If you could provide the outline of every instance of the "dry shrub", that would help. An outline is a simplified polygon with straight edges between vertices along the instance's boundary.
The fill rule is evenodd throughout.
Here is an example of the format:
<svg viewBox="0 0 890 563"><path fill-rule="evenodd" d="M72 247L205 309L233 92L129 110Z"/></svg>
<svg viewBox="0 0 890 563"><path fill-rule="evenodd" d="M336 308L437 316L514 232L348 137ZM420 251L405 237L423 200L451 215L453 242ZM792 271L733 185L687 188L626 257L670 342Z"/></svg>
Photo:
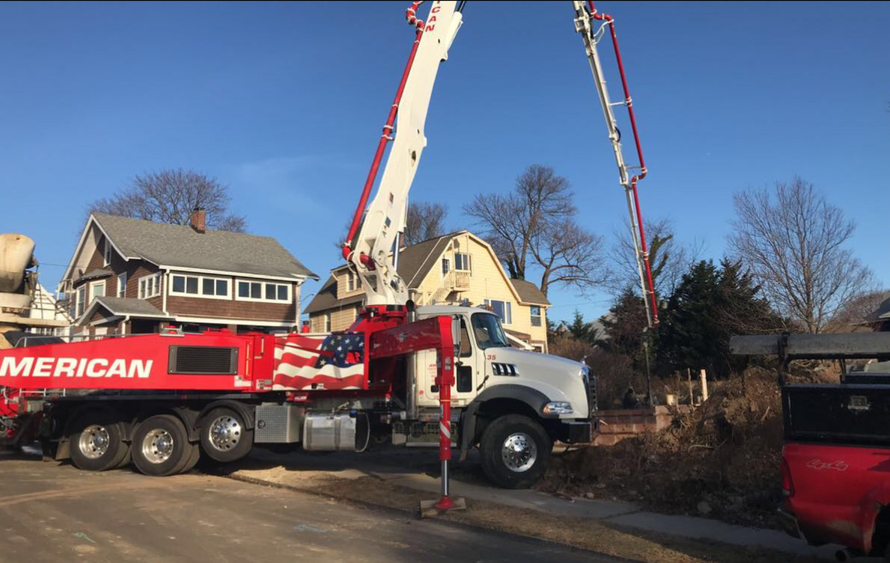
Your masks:
<svg viewBox="0 0 890 563"><path fill-rule="evenodd" d="M781 396L775 372L756 368L739 377L715 383L708 401L692 412L684 415L677 414L671 426L657 433L649 433L620 442L613 446L590 447L567 452L555 458L540 488L554 492L623 498L649 506L659 511L694 513L702 500L708 503L713 515L729 521L753 525L775 526L774 512L781 499L781 451L782 439Z"/></svg>

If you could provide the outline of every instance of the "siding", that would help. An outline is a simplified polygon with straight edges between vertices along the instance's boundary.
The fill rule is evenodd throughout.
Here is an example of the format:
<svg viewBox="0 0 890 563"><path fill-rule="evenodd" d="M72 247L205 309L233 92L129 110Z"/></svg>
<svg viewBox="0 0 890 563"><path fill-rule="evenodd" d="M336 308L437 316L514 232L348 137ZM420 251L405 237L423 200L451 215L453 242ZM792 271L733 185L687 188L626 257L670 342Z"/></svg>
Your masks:
<svg viewBox="0 0 890 563"><path fill-rule="evenodd" d="M448 257L452 270L454 266L454 252L470 253L472 268L469 284L469 290L451 294L455 303L467 298L472 305L483 305L486 299L511 302L512 320L510 324L504 324L505 328L530 335L532 341L546 344L547 340L546 323L546 307L542 307L542 326L534 328L531 324L531 306L521 305L515 296L501 266L492 256L487 247L471 237L466 235L456 237L442 256L438 257L436 265L418 287L418 303L429 304L443 283L441 263L442 257Z"/></svg>
<svg viewBox="0 0 890 563"><path fill-rule="evenodd" d="M296 302L300 292L299 285L291 283L292 298L289 303L269 303L235 300L236 278L232 277L213 275L216 279L221 277L230 279L231 299L209 299L167 295L167 314L218 319L222 321L259 321L284 323L296 326ZM156 274L160 271L158 267L144 260L125 261L117 252L113 252L111 262L105 267L103 254L105 238L94 224L92 233L98 243L85 268L80 274L103 268L112 271L112 275L103 279L106 284L105 295L118 297L118 275L126 271L127 275L125 298L139 299L139 280L144 277ZM145 300L160 310L164 311L164 301L163 296L167 289L169 275L161 276L161 295ZM91 282L87 281L74 284L74 296L78 288ZM279 285L283 282L273 281Z"/></svg>

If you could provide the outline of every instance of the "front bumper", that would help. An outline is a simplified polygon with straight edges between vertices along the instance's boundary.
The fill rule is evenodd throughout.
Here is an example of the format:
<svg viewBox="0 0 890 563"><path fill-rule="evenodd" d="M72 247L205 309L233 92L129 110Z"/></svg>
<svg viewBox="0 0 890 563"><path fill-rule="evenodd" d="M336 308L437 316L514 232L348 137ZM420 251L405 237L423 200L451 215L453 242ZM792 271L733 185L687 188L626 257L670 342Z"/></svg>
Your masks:
<svg viewBox="0 0 890 563"><path fill-rule="evenodd" d="M591 422L587 421L568 421L563 423L565 427L564 431L565 437L562 441L569 444L584 443L589 443L592 439L593 428Z"/></svg>
<svg viewBox="0 0 890 563"><path fill-rule="evenodd" d="M799 525L797 518L793 514L782 509L778 509L777 511L779 523L782 529L789 535L795 538L799 539L803 537Z"/></svg>

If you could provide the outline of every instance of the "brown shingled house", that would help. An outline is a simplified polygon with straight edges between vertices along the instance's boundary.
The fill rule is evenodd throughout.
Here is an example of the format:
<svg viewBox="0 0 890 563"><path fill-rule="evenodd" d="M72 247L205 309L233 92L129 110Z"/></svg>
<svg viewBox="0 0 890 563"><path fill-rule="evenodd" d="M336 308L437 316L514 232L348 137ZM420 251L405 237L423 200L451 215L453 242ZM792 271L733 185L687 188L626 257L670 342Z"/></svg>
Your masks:
<svg viewBox="0 0 890 563"><path fill-rule="evenodd" d="M460 231L431 239L402 249L400 253L398 270L409 289L409 295L418 305L459 304L466 301L473 305L487 305L500 316L506 331L514 343L544 352L548 350L546 323L546 311L550 303L537 286L530 282L509 278L491 247L482 239L467 231ZM309 314L312 333L346 329L353 323L363 304L364 296L357 277L345 265L335 269L304 311Z"/></svg>
<svg viewBox="0 0 890 563"><path fill-rule="evenodd" d="M58 289L68 296L74 334L104 335L158 332L160 326L176 326L188 331L221 328L237 331L256 331L273 332L295 330L299 323L301 285L308 279L319 279L273 238L231 232L206 230L203 211L196 210L190 226L172 225L97 213L90 216Z"/></svg>

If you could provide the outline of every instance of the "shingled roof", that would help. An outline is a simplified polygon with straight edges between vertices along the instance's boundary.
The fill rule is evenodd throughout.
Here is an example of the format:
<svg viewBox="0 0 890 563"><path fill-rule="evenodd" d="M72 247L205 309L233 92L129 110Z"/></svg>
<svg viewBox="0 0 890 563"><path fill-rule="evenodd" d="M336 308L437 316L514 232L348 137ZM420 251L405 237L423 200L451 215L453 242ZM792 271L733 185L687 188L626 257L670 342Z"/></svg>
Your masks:
<svg viewBox="0 0 890 563"><path fill-rule="evenodd" d="M273 238L234 232L209 230L200 234L189 226L166 224L99 213L91 215L120 253L126 257L144 259L160 266L192 268L202 270L282 277L302 276L318 280L317 275L308 269Z"/></svg>
<svg viewBox="0 0 890 563"><path fill-rule="evenodd" d="M511 282L519 295L522 302L549 306L551 303L539 288L533 283L521 279L511 278L510 282Z"/></svg>
<svg viewBox="0 0 890 563"><path fill-rule="evenodd" d="M458 231L429 239L404 248L399 253L398 273L409 289L417 289L431 270L439 265L438 257L444 252L452 239L468 231ZM344 265L333 270L330 276L303 312L308 314L346 307L362 302L364 298L363 293L338 300L335 274L348 268ZM522 303L548 306L552 304L534 283L518 279L509 279Z"/></svg>

